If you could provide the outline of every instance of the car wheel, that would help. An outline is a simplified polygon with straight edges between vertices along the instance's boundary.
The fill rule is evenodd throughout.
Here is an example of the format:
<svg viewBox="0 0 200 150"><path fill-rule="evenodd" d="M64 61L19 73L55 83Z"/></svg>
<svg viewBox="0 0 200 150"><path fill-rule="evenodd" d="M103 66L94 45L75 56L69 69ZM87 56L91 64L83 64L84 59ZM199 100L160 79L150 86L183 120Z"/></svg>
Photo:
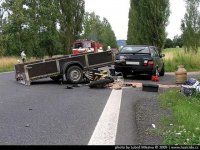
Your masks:
<svg viewBox="0 0 200 150"><path fill-rule="evenodd" d="M127 78L128 73L126 72L122 72L123 78Z"/></svg>
<svg viewBox="0 0 200 150"><path fill-rule="evenodd" d="M65 74L66 78L66 80L67 80L71 83L75 83L76 84L82 82L83 76L83 70L78 66L72 66L68 69L67 70Z"/></svg>
<svg viewBox="0 0 200 150"><path fill-rule="evenodd" d="M107 84L112 83L113 83L114 80L112 79L107 78L109 79L101 79L96 81L92 81L89 85L90 88L104 88Z"/></svg>
<svg viewBox="0 0 200 150"><path fill-rule="evenodd" d="M163 66L159 74L160 76L164 76L165 72L165 67L163 63Z"/></svg>

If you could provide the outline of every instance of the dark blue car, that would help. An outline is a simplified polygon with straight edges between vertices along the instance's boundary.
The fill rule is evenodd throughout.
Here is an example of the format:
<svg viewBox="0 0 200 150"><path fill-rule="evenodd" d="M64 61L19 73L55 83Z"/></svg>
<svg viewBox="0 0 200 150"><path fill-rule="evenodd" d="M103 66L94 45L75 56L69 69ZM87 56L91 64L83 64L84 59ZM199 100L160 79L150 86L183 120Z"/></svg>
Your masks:
<svg viewBox="0 0 200 150"><path fill-rule="evenodd" d="M127 45L122 48L116 56L115 59L115 71L118 72L122 72L123 76L125 77L129 74L147 74L152 75L156 74L156 70L157 70L160 76L164 76L165 70L164 63L162 58L166 55L162 54L160 54L155 46L139 45Z"/></svg>

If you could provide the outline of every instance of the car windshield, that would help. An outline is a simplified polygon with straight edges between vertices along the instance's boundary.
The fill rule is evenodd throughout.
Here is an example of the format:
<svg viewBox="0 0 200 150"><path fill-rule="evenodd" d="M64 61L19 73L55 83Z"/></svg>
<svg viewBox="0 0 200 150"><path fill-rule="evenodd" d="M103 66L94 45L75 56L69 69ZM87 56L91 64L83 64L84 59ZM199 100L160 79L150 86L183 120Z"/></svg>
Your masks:
<svg viewBox="0 0 200 150"><path fill-rule="evenodd" d="M80 43L75 43L74 46L74 48L89 48L90 47L91 49L91 43L89 42L78 42Z"/></svg>
<svg viewBox="0 0 200 150"><path fill-rule="evenodd" d="M127 47L123 47L120 52L121 53L145 53L143 54L149 53L149 51L148 47L140 47L142 46L138 47L130 46L125 46Z"/></svg>

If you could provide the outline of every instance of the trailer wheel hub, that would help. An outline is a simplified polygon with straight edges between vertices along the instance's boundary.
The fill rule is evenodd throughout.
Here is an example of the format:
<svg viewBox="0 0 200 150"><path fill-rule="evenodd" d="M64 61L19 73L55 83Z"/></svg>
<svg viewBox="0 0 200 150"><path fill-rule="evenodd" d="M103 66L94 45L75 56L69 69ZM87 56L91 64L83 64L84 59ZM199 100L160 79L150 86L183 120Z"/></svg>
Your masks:
<svg viewBox="0 0 200 150"><path fill-rule="evenodd" d="M81 76L81 72L78 70L75 70L71 71L70 75L70 79L74 81L78 81L79 80Z"/></svg>

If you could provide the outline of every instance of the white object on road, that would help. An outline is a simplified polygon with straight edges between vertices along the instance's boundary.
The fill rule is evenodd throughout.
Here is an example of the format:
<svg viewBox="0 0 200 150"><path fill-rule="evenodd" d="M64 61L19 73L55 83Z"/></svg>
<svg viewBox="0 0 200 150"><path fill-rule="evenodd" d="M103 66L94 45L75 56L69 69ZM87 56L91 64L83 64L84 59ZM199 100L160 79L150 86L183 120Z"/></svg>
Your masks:
<svg viewBox="0 0 200 150"><path fill-rule="evenodd" d="M115 145L115 143L117 131L118 122L120 109L122 93L122 90L113 90L102 113L100 118L93 133L89 142L88 145Z"/></svg>
<svg viewBox="0 0 200 150"><path fill-rule="evenodd" d="M156 128L155 124L152 124L152 127L155 128Z"/></svg>

